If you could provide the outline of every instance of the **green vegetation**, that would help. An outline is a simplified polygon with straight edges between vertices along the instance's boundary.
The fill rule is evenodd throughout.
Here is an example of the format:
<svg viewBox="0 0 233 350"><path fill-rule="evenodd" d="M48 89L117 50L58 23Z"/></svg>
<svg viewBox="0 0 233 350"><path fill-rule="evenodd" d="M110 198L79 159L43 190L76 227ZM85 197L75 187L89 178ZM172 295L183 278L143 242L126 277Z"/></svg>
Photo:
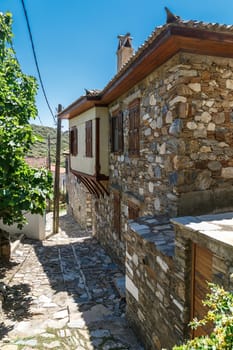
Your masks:
<svg viewBox="0 0 233 350"><path fill-rule="evenodd" d="M35 104L35 96L37 89L37 85L34 78L26 75L22 72L14 51L11 46L12 34L11 26L12 24L12 17L10 13L0 13L0 115L0 218L2 218L4 223L10 225L17 222L18 227L22 227L26 220L23 213L27 212L43 214L46 207L46 200L51 197L52 183L52 176L44 169L35 169L30 167L25 161L25 157L34 141L33 131L29 123L30 118L35 118L37 112Z"/></svg>
<svg viewBox="0 0 233 350"><path fill-rule="evenodd" d="M27 155L30 156L37 158L40 157L48 157L48 135L50 135L50 145L51 163L55 163L56 148L56 144L57 132L56 128L36 125L32 124L33 133L41 138L35 142L31 147ZM61 139L61 166L64 166L65 162L63 152L68 151L69 149L69 138L68 131L64 131L66 132L62 132Z"/></svg>
<svg viewBox="0 0 233 350"><path fill-rule="evenodd" d="M207 295L206 300L202 303L207 306L208 306L209 310L204 318L201 320L194 319L189 325L194 329L200 327L210 322L212 323L214 327L212 333L207 336L197 337L189 341L185 344L181 346L175 346L172 350L198 350L202 349L213 350L233 350L233 294L227 292L222 288L213 284L209 284L210 289L211 293Z"/></svg>

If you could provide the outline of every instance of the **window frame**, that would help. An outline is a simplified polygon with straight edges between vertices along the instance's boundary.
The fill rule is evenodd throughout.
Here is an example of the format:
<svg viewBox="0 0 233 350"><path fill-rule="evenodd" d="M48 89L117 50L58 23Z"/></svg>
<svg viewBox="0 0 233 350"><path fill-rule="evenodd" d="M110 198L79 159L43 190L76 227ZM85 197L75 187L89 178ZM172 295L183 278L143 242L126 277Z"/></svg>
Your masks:
<svg viewBox="0 0 233 350"><path fill-rule="evenodd" d="M132 156L138 156L140 153L140 99L136 99L130 103L128 107L129 115L129 143L128 147L129 155Z"/></svg>

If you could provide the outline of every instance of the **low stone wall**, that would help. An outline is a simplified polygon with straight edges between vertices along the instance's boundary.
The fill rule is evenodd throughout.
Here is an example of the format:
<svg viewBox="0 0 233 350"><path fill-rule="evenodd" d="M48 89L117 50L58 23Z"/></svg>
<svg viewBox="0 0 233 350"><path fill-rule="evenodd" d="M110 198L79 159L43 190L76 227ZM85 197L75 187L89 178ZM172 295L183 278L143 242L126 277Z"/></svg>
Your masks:
<svg viewBox="0 0 233 350"><path fill-rule="evenodd" d="M163 348L170 349L176 344L182 343L191 336L191 331L188 325L193 316L195 293L194 283L200 282L195 281L196 261L197 257L194 258L193 246L197 245L208 251L211 257L210 262L211 282L221 285L227 290L233 290L233 213L222 213L224 214L206 215L195 217L183 217L171 219L165 216L141 217L134 221L129 221L129 229L126 236L126 287L127 317L130 323L144 344L147 350L159 350ZM199 267L205 257L202 255L198 255ZM206 280L203 279L203 287ZM209 291L206 284L206 291Z"/></svg>
<svg viewBox="0 0 233 350"><path fill-rule="evenodd" d="M172 219L173 224L176 232L176 252L178 247L190 246L190 242L197 244L209 250L212 254L212 282L221 285L227 290L233 290L233 212L219 214L205 215L193 217L183 217ZM180 264L186 266L191 265L189 261L189 255L183 253L183 258L180 256ZM175 262L178 262L177 257Z"/></svg>
<svg viewBox="0 0 233 350"><path fill-rule="evenodd" d="M127 235L126 256L126 288L127 310L127 317L130 323L144 343L147 350L158 350L163 347L169 349L175 344L179 342L184 336L183 314L184 308L176 298L172 289L174 284L173 278L174 272L174 231L172 226L166 216L145 217L129 223L129 230Z"/></svg>

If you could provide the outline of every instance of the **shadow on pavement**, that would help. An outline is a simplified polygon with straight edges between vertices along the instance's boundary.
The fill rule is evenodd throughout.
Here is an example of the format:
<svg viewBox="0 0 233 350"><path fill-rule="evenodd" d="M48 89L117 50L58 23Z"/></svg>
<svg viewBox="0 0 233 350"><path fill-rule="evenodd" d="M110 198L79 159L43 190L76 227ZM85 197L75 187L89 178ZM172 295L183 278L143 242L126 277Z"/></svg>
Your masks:
<svg viewBox="0 0 233 350"><path fill-rule="evenodd" d="M3 322L6 317L10 322L19 322L24 319L30 318L31 314L29 310L31 302L31 297L29 296L31 289L30 285L25 283L21 283L14 285L10 286L4 282L5 274L13 269L17 269L19 264L11 261L6 263L2 261L0 268L0 288L1 308L0 313L2 318L2 322L0 324L0 340L5 336L12 330L13 326L11 325L7 325Z"/></svg>
<svg viewBox="0 0 233 350"><path fill-rule="evenodd" d="M6 272L10 271L11 270L19 265L18 263L10 261L8 262L3 261L5 260L0 259L0 280L1 282L4 278L6 274Z"/></svg>
<svg viewBox="0 0 233 350"><path fill-rule="evenodd" d="M95 238L90 236L90 232L81 229L70 215L65 215L60 218L60 227L63 232L53 236L43 242L26 239L24 243L33 248L23 264L23 269L19 271L17 278L18 284L12 279L11 286L7 286L7 299L3 306L4 312L11 321L21 321L30 320L30 327L40 327L35 314L29 313L32 305L35 311L40 310L41 323L48 322L50 328L59 324L58 330L68 325L70 332L75 332L81 336L87 332L92 349L126 349L135 350L139 349L138 344L124 317L125 307L125 300L119 293L116 287L116 279L122 278L122 274L118 267L105 252ZM5 335L11 330L6 323L1 330L1 336ZM25 277L28 284L21 283L21 274ZM17 270L17 266L13 266Z"/></svg>
<svg viewBox="0 0 233 350"><path fill-rule="evenodd" d="M2 322L0 322L0 340L4 338L2 337L4 337L12 330L13 326L4 326L6 325Z"/></svg>
<svg viewBox="0 0 233 350"><path fill-rule="evenodd" d="M90 235L92 233L81 229L70 215L65 215L60 218L60 227L67 238L63 244L62 236L56 243L56 236L50 238L50 241L44 242L42 246L38 243L34 246L35 252L45 271L49 279L51 288L56 291L57 295L67 292L72 297L73 305L68 305L69 313L69 325L74 328L87 327L91 337L91 342L95 349L102 349L104 340L106 349L137 349L136 340L133 335L132 331L128 326L124 316L125 310L125 298L120 295L116 287L116 280L123 277L122 273L119 268L106 253L95 238ZM72 309L75 304L76 308Z"/></svg>
<svg viewBox="0 0 233 350"><path fill-rule="evenodd" d="M65 231L67 236L71 238L75 238L79 237L80 238L88 236L91 236L92 234L91 230L87 231L87 230L81 228L81 226L77 223L73 217L68 214L66 214L59 217L59 226L63 232L64 231Z"/></svg>
<svg viewBox="0 0 233 350"><path fill-rule="evenodd" d="M8 318L14 321L20 321L24 319L27 319L31 317L31 314L29 310L32 299L29 295L31 289L29 285L24 283L20 284L14 285L10 287L6 285L6 295L5 299L3 303L3 310L5 314L6 314Z"/></svg>

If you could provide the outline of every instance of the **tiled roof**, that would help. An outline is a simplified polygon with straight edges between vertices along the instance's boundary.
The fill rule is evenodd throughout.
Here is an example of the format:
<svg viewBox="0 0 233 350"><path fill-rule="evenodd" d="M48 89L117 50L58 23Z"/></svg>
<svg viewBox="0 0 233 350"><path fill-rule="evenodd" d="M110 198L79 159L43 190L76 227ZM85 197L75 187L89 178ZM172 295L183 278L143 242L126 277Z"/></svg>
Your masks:
<svg viewBox="0 0 233 350"><path fill-rule="evenodd" d="M25 157L26 162L32 167L37 168L42 168L47 166L47 158L45 157Z"/></svg>
<svg viewBox="0 0 233 350"><path fill-rule="evenodd" d="M233 25L228 25L216 23L206 23L201 21L191 20L181 20L179 16L175 16L171 19L176 19L171 23L167 23L161 26L156 27L149 36L144 42L137 50L113 77L102 90L92 89L94 90L86 90L86 95L80 97L64 110L61 114L65 115L68 111L75 108L79 104L86 104L86 108L90 107L86 102L97 101L97 100L102 101L107 94L111 90L115 83L121 81L133 65L135 63L139 62L141 57L148 51L155 42L164 36L170 31L175 30L181 31L182 33L177 35L185 35L183 33L188 32L191 37L192 35L192 31L197 33L199 32L202 38L203 32L217 34L226 35L226 40L228 43L227 36L228 34L230 38L229 42L229 46L233 39ZM205 40L205 33L203 37ZM232 49L233 51L233 44Z"/></svg>
<svg viewBox="0 0 233 350"><path fill-rule="evenodd" d="M185 20L177 19L177 22L165 24L161 26L157 26L154 30L150 35L138 49L121 68L119 72L115 75L103 89L101 94L103 94L113 82L117 80L139 56L145 51L147 47L149 47L151 43L170 27L178 27L189 28L193 29L206 30L211 32L215 32L229 34L233 34L233 25L228 25L216 23L206 23L201 21L191 20Z"/></svg>

